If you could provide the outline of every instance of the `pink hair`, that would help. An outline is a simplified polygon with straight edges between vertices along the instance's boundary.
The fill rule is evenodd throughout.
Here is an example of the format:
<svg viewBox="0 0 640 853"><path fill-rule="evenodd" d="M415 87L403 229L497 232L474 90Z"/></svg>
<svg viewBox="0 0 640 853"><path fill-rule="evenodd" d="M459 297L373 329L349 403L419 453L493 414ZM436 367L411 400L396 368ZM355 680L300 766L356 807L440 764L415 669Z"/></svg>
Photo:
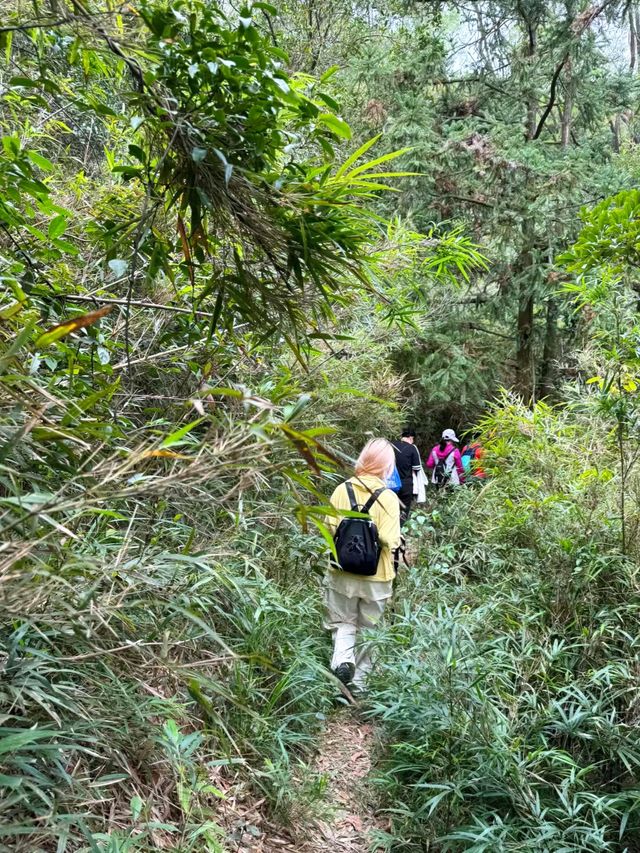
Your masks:
<svg viewBox="0 0 640 853"><path fill-rule="evenodd" d="M373 475L384 479L391 474L395 461L395 454L392 446L386 439L380 438L374 438L367 443L361 452L356 462L355 469L356 475Z"/></svg>

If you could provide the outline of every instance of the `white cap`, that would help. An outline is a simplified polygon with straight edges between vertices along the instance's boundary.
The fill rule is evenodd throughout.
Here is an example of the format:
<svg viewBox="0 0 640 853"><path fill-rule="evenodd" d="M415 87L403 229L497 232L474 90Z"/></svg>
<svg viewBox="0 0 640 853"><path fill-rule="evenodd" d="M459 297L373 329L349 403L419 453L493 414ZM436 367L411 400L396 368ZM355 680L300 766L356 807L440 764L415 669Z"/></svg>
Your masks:
<svg viewBox="0 0 640 853"><path fill-rule="evenodd" d="M442 439L454 442L459 444L459 440L454 430L452 429L445 429L442 434Z"/></svg>

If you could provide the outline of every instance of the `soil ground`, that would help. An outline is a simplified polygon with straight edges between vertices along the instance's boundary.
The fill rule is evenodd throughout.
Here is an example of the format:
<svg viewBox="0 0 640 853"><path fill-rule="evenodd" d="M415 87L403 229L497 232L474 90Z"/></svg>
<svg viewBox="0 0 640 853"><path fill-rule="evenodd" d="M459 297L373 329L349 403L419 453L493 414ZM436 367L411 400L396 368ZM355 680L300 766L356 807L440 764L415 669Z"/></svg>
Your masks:
<svg viewBox="0 0 640 853"><path fill-rule="evenodd" d="M365 783L370 772L375 743L375 731L371 724L360 721L352 708L345 708L337 711L329 717L320 741L318 753L310 768L312 773L325 775L327 782L319 817L313 817L303 825L276 827L266 820L261 811L262 801L249 805L229 795L223 806L224 824L229 832L230 843L228 849L234 853L351 853L368 853L373 850L371 832L376 829L388 830L388 824L375 815L371 795Z"/></svg>

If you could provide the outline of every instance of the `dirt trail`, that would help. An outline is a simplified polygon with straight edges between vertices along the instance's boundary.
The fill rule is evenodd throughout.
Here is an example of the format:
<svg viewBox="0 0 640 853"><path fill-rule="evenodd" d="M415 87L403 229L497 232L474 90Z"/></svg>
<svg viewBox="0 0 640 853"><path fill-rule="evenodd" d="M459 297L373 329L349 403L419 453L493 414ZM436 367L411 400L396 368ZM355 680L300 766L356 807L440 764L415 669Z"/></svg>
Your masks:
<svg viewBox="0 0 640 853"><path fill-rule="evenodd" d="M321 740L320 747L314 769L328 776L327 803L330 810L330 818L314 822L309 836L300 848L301 853L325 853L329 850L345 853L365 853L371 849L371 830L384 828L384 822L375 816L364 783L370 772L374 745L374 730L372 724L360 722L348 708L331 717Z"/></svg>
<svg viewBox="0 0 640 853"><path fill-rule="evenodd" d="M320 741L318 753L310 768L315 773L325 774L328 781L321 817L312 820L304 826L294 826L290 828L276 828L266 822L260 812L261 803L255 803L246 811L240 808L234 834L237 840L228 847L234 853L328 853L367 853L372 850L370 833L374 829L388 829L388 824L375 816L365 783L370 771L374 744L374 730L372 725L358 720L351 709L338 711L330 717Z"/></svg>

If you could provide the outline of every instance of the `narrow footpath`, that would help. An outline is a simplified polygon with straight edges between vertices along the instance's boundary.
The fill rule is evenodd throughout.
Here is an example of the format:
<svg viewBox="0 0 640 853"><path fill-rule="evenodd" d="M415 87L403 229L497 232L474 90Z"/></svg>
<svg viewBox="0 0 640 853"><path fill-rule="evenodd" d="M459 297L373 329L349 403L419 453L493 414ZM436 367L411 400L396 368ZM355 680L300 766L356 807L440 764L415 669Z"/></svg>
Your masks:
<svg viewBox="0 0 640 853"><path fill-rule="evenodd" d="M373 830L388 830L388 821L375 816L371 795L366 783L371 769L375 740L375 731L371 724L358 720L351 708L345 708L337 711L329 717L324 731L320 738L318 753L309 769L313 772L325 775L327 780L324 802L321 806L321 816L302 826L276 827L266 821L260 810L261 802L255 803L247 809L230 798L224 808L226 825L231 831L232 842L228 849L234 853L350 853L371 853L374 849L372 835Z"/></svg>

